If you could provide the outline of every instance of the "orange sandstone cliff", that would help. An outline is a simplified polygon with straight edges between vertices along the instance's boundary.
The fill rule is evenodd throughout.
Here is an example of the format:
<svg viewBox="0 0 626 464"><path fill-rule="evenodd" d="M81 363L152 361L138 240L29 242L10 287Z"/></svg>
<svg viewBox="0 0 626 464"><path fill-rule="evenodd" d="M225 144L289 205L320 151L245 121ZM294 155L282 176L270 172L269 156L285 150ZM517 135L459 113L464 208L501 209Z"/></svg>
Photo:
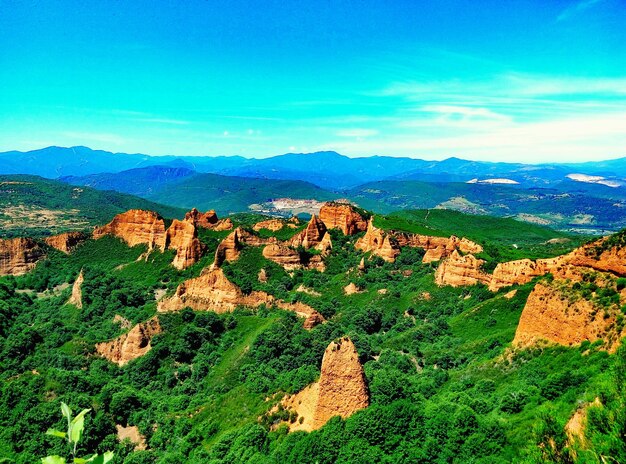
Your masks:
<svg viewBox="0 0 626 464"><path fill-rule="evenodd" d="M373 224L373 216L368 222L366 234L355 242L355 248L364 252L370 252L374 255L379 256L389 262L393 262L401 251L394 237L393 240L390 235L384 231L375 227Z"/></svg>
<svg viewBox="0 0 626 464"><path fill-rule="evenodd" d="M161 217L155 212L142 210L130 210L126 212L118 215L108 224L102 227L94 228L93 237L97 239L105 235L113 235L123 240L130 246L134 246L140 244L147 244L150 250L156 248L163 250L165 249L166 239L165 223Z"/></svg>
<svg viewBox="0 0 626 464"><path fill-rule="evenodd" d="M316 247L322 242L327 230L326 225L320 219L313 215L305 228L291 239L290 245L297 248L301 246L305 249Z"/></svg>
<svg viewBox="0 0 626 464"><path fill-rule="evenodd" d="M0 239L0 275L21 275L26 273L33 269L39 260L45 257L45 251L36 241L30 238L15 238L13 239Z"/></svg>
<svg viewBox="0 0 626 464"><path fill-rule="evenodd" d="M45 240L46 244L58 250L68 254L87 239L87 235L81 232L69 232L47 237Z"/></svg>
<svg viewBox="0 0 626 464"><path fill-rule="evenodd" d="M82 268L74 283L72 287L72 292L70 297L68 303L76 306L77 308L82 309L83 305L82 298L82 285L84 281L84 273Z"/></svg>
<svg viewBox="0 0 626 464"><path fill-rule="evenodd" d="M110 341L96 344L96 351L102 356L110 361L122 366L132 360L142 356L148 352L151 348L151 338L162 331L157 317L156 316L145 322L135 325L130 331Z"/></svg>
<svg viewBox="0 0 626 464"><path fill-rule="evenodd" d="M309 306L299 302L293 303L288 303L278 299L264 292L254 291L247 295L236 285L228 280L221 268L214 267L210 270L206 270L199 277L185 281L179 285L172 297L161 300L158 306L158 311L163 312L181 310L188 307L194 310L214 311L218 313L231 312L238 306L243 306L255 308L263 304L294 312L305 319L304 328L310 328L324 321L323 316Z"/></svg>
<svg viewBox="0 0 626 464"><path fill-rule="evenodd" d="M202 256L205 250L205 246L200 241L197 236L197 232L193 222L188 220L182 221L174 219L171 225L166 232L166 244L167 248L176 250L176 255L172 264L178 269L184 269L196 263Z"/></svg>
<svg viewBox="0 0 626 464"><path fill-rule="evenodd" d="M486 284L490 283L490 276L481 269L484 261L473 256L472 254L462 255L455 249L450 255L441 262L436 271L435 276L435 281L437 285L442 286L447 285L457 287L475 285L479 283Z"/></svg>
<svg viewBox="0 0 626 464"><path fill-rule="evenodd" d="M367 230L367 222L350 204L336 203L326 203L320 208L319 218L329 229L338 228L346 235L352 235Z"/></svg>
<svg viewBox="0 0 626 464"><path fill-rule="evenodd" d="M357 350L350 338L345 337L329 344L324 353L319 381L307 387L296 395L287 396L282 402L283 406L295 412L298 416L297 420L289 426L291 431L303 430L310 431L321 428L329 419L335 416L346 418L369 405L369 395L362 366L359 361Z"/></svg>

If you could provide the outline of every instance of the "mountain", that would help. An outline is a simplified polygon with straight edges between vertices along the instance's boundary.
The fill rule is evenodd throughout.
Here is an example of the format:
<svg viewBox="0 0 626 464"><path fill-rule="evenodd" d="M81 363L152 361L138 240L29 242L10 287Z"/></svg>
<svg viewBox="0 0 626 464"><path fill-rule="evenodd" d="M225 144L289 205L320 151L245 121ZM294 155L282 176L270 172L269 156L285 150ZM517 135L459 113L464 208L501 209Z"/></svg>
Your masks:
<svg viewBox="0 0 626 464"><path fill-rule="evenodd" d="M568 190L556 188L525 188L515 186L473 183L431 183L412 181L380 181L364 184L346 192L345 196L363 207L385 213L407 209L419 209L442 208L477 214L484 214L516 218L556 228L599 233L618 230L626 226L626 189L572 182Z"/></svg>
<svg viewBox="0 0 626 464"><path fill-rule="evenodd" d="M100 190L112 190L139 196L146 197L157 193L168 185L180 182L187 178L197 174L194 170L184 167L174 167L157 165L141 168L137 168L124 171L117 173L101 173L82 176L68 176L60 177L59 180L72 185L85 186L91 187Z"/></svg>
<svg viewBox="0 0 626 464"><path fill-rule="evenodd" d="M612 160L582 163L528 165L521 163L499 163L465 160L454 157L441 161L427 161L418 159L380 156L350 158L331 151L305 154L290 153L261 159L246 158L235 156L185 156L181 157L167 156L152 157L148 155L113 153L81 147L64 148L49 147L28 152L10 152L0 153L0 173L34 174L49 178L68 176L83 176L100 173L114 173L136 168L159 165L193 170L199 172L232 176L309 181L322 188L333 190L346 190L370 182L384 180L412 180L432 182L465 182L473 180L505 179L514 181L523 187L553 187L566 180L568 175L575 174L602 178L607 182L622 186L626 184L626 158ZM598 182L582 177L580 182Z"/></svg>
<svg viewBox="0 0 626 464"><path fill-rule="evenodd" d="M70 230L84 230L109 221L118 213L131 209L142 209L153 210L167 217L182 217L186 211L175 207L167 206L133 196L111 191L102 191L87 187L75 187L61 182L28 175L0 175L0 235L7 236L34 235L38 236Z"/></svg>
<svg viewBox="0 0 626 464"><path fill-rule="evenodd" d="M331 204L327 225L317 218L305 225L286 220L265 221L258 227L249 227L256 215L233 217L234 230L207 229L192 217L169 224L148 211L122 213L72 249L58 251L35 239L0 240L0 297L0 459L23 463L39 462L44 455L68 453L65 441L52 431L68 423L62 415L85 410L80 456L111 450L117 463L176 462L227 464L278 463L462 462L495 463L597 462L602 455L623 463L625 350L620 339L624 329L626 232L581 245L578 237L506 218L475 216L446 210L402 211L388 216L377 214L363 232L367 211ZM171 249L176 231L199 245L192 263L183 269L172 265L182 249ZM34 177L6 180L10 182L36 182ZM339 229L348 217L357 227ZM21 259L21 267L3 266Z"/></svg>

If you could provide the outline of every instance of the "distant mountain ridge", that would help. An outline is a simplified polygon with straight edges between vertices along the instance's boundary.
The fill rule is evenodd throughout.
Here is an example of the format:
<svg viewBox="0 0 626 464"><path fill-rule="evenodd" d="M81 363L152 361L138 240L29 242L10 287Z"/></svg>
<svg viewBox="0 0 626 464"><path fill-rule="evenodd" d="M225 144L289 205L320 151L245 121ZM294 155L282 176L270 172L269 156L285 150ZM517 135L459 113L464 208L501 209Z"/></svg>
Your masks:
<svg viewBox="0 0 626 464"><path fill-rule="evenodd" d="M507 163L464 160L454 157L441 161L428 161L415 158L380 156L350 158L332 151L305 154L291 153L260 159L245 158L238 156L152 156L141 154L113 153L79 146L70 148L52 147L26 152L13 151L0 153L0 174L31 174L51 178L121 172L132 169L158 165L176 168L184 168L198 172L233 176L307 181L325 189L344 190L369 182L385 180L414 180L432 182L466 182L473 179L498 178L511 179L526 187L537 187L552 186L568 180L565 176L572 174L603 177L612 183L622 186L626 184L626 158L582 163L529 165L521 163Z"/></svg>

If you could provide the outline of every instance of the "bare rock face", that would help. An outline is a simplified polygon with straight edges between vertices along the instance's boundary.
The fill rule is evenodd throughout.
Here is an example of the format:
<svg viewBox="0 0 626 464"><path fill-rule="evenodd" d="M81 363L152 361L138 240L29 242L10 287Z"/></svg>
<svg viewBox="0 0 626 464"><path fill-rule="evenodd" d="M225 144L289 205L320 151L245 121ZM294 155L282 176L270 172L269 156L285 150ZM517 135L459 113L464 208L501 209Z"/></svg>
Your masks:
<svg viewBox="0 0 626 464"><path fill-rule="evenodd" d="M84 281L84 274L82 268L72 287L72 292L68 303L76 306L77 308L82 309L83 305L82 298L82 285Z"/></svg>
<svg viewBox="0 0 626 464"><path fill-rule="evenodd" d="M346 235L351 235L367 230L367 222L350 204L332 203L326 203L321 207L319 216L321 220L329 229L338 228Z"/></svg>
<svg viewBox="0 0 626 464"><path fill-rule="evenodd" d="M307 387L296 395L286 397L283 401L283 405L288 409L295 411L299 417L294 424L290 424L290 430L295 431L299 430L310 431L321 428L329 419L335 416L346 418L369 405L369 395L362 366L359 361L356 349L350 338L345 337L337 341L333 342L326 348L322 362L321 373L319 381Z"/></svg>
<svg viewBox="0 0 626 464"><path fill-rule="evenodd" d="M139 431L138 426L127 426L125 427L119 424L116 424L116 427L118 439L121 442L126 439L135 445L134 450L138 451L147 449L146 439Z"/></svg>
<svg viewBox="0 0 626 464"><path fill-rule="evenodd" d="M149 249L159 248L161 250L165 250L166 237L165 224L162 218L155 212L140 210L130 210L126 212L118 215L108 224L102 227L94 228L93 237L97 239L105 235L112 235L120 238L126 242L129 246L134 246L140 244L147 244Z"/></svg>
<svg viewBox="0 0 626 464"><path fill-rule="evenodd" d="M211 210L204 213L200 213L195 207L192 210L185 214L185 221L192 222L194 226L198 227L209 228L214 228L219 220L217 215L215 211Z"/></svg>
<svg viewBox="0 0 626 464"><path fill-rule="evenodd" d="M26 273L33 269L39 260L45 257L45 251L35 240L28 238L15 238L13 239L0 239L0 275L21 275Z"/></svg>
<svg viewBox="0 0 626 464"><path fill-rule="evenodd" d="M422 262L427 263L438 261L450 255L454 250L458 250L464 253L481 253L483 250L482 246L465 238L460 239L455 236L445 237L429 236L416 234L396 233L395 236L399 246L406 246L418 248L423 248L426 252L423 258Z"/></svg>
<svg viewBox="0 0 626 464"><path fill-rule="evenodd" d="M626 276L626 234L622 232L611 237L606 237L573 251L569 256L568 262L573 265L587 267L600 271L610 272L619 276ZM611 245L612 240L616 245Z"/></svg>
<svg viewBox="0 0 626 464"><path fill-rule="evenodd" d="M218 231L232 230L234 228L234 224L230 218L225 218L227 219L222 219L218 221L218 222L213 228L213 230Z"/></svg>
<svg viewBox="0 0 626 464"><path fill-rule="evenodd" d="M234 310L236 306L242 303L244 296L240 288L228 280L220 268L216 268L205 272L197 278L191 279L184 282L179 285L172 298L161 300L158 306L158 311L165 311L180 310L186 307L196 310L208 310L220 313L229 312Z"/></svg>
<svg viewBox="0 0 626 464"><path fill-rule="evenodd" d="M326 233L326 227L324 223L314 215L313 215L306 228L294 236L291 240L290 245L297 248L297 247L301 246L305 249L313 248L320 244Z"/></svg>
<svg viewBox="0 0 626 464"><path fill-rule="evenodd" d="M300 255L296 250L285 245L276 243L267 245L262 252L265 258L278 264L286 270L294 270L302 267Z"/></svg>
<svg viewBox="0 0 626 464"><path fill-rule="evenodd" d="M290 303L280 300L264 292L254 291L248 295L244 294L238 286L228 280L221 269L215 268L205 271L201 276L186 281L179 285L175 293L171 298L162 300L158 306L158 311L162 312L182 310L187 307L196 310L211 311L219 313L231 312L238 306L244 306L255 308L263 304L294 312L300 316L305 318L304 327L308 329L324 321L323 316L309 306L300 302Z"/></svg>
<svg viewBox="0 0 626 464"><path fill-rule="evenodd" d="M499 263L496 267L493 272L491 281L489 285L489 289L495 292L501 288L516 284L523 284L529 282L535 277L543 275L549 272L545 261L541 260L535 261L528 259L523 259L504 263Z"/></svg>
<svg viewBox="0 0 626 464"><path fill-rule="evenodd" d="M235 261L239 256L243 244L240 240L241 228L237 228L224 239L222 241L218 246L215 253L214 266L219 267L223 262L228 261L228 262Z"/></svg>
<svg viewBox="0 0 626 464"><path fill-rule="evenodd" d="M450 256L442 261L438 267L435 276L435 281L437 285L442 286L448 285L454 287L475 285L479 283L490 284L491 276L483 272L481 268L484 263L484 261L469 254L462 256L458 251L454 250Z"/></svg>
<svg viewBox="0 0 626 464"><path fill-rule="evenodd" d="M197 232L193 222L188 220L180 221L175 219L167 231L166 236L166 244L167 248L176 250L176 255L172 264L178 269L184 269L196 263L202 256L205 250L205 246L200 241L197 237Z"/></svg>
<svg viewBox="0 0 626 464"><path fill-rule="evenodd" d="M577 345L586 340L593 342L603 338L607 343L609 350L615 349L622 335L610 330L616 320L617 311L606 312L603 308L577 294L573 288L562 281L555 281L551 283L543 282L537 284L529 296L522 313L513 343L516 347L527 347L542 341L568 346Z"/></svg>
<svg viewBox="0 0 626 464"><path fill-rule="evenodd" d="M265 220L257 223L253 225L253 230L258 231L265 229L275 232L280 230L286 225L285 221L278 219L268 219L270 220Z"/></svg>
<svg viewBox="0 0 626 464"><path fill-rule="evenodd" d="M330 235L327 231L323 237L321 241L315 248L320 251L322 256L328 256L332 250L333 245L332 244L332 240Z"/></svg>
<svg viewBox="0 0 626 464"><path fill-rule="evenodd" d="M111 341L96 344L96 351L102 356L110 361L122 366L132 360L142 356L148 352L151 348L150 343L153 336L161 332L161 328L157 317L156 316L145 322L136 325L128 332Z"/></svg>
<svg viewBox="0 0 626 464"><path fill-rule="evenodd" d="M344 294L349 295L360 293L361 290L352 282L351 282L343 288Z"/></svg>
<svg viewBox="0 0 626 464"><path fill-rule="evenodd" d="M376 228L373 224L373 218L371 218L368 224L366 234L355 243L355 248L365 252L369 252L380 257L389 262L394 262L400 251L399 247L395 239L391 239L389 234L380 229Z"/></svg>
<svg viewBox="0 0 626 464"><path fill-rule="evenodd" d="M86 233L78 232L69 232L47 237L45 240L46 244L58 250L68 254L87 239Z"/></svg>

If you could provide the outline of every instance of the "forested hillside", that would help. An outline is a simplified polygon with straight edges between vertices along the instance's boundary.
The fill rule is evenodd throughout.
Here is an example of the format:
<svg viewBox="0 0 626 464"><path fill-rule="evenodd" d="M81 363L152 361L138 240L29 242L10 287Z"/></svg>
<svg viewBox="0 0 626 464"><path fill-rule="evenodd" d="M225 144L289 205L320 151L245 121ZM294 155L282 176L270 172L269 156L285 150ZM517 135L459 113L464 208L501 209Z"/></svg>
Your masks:
<svg viewBox="0 0 626 464"><path fill-rule="evenodd" d="M33 463L48 455L69 456L66 442L44 432L66 427L61 401L76 411L87 408L84 433L76 455L114 451L113 463L389 463L624 462L626 350L620 346L626 304L623 233L580 249L580 238L521 222L442 211L416 211L373 218L352 207L330 204L308 223L241 215L226 224L211 214L189 213L184 221L167 221L146 212L122 215L67 254L40 242L45 253L30 272L0 277L0 462ZM586 322L569 328L570 342L520 333L520 319L529 315L528 303L539 288L553 286L573 301L590 301ZM358 405L351 401L362 376L364 389ZM580 335L587 325L603 329ZM513 273L514 267L534 270Z"/></svg>

